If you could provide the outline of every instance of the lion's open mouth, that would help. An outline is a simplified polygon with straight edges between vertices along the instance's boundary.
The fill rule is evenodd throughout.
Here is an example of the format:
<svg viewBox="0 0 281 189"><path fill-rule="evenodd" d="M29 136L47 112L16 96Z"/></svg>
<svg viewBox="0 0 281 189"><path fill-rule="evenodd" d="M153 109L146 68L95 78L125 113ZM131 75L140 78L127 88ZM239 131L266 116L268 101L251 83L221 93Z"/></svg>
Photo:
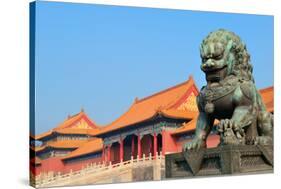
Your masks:
<svg viewBox="0 0 281 189"><path fill-rule="evenodd" d="M218 69L206 70L205 72L206 76L206 80L209 81L213 82L217 82L225 78L226 74L226 66Z"/></svg>

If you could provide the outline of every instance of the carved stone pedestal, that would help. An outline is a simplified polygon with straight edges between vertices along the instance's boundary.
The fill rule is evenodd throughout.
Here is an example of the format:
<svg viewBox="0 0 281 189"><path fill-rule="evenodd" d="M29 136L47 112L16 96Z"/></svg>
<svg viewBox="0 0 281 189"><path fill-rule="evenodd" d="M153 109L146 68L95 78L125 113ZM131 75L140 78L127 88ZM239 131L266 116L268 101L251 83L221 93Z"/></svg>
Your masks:
<svg viewBox="0 0 281 189"><path fill-rule="evenodd" d="M273 172L273 146L245 145L227 145L218 147L215 148L203 149L196 151L189 151L185 152L166 155L166 163L165 161L166 169L166 178L178 178L198 176L222 175L227 174L234 174L257 173L262 173Z"/></svg>

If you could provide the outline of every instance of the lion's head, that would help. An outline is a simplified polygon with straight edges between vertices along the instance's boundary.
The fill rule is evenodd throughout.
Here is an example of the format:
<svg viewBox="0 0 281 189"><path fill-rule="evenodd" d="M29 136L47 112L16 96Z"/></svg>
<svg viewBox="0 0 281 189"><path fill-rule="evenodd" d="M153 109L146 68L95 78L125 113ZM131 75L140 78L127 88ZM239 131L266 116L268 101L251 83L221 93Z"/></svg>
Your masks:
<svg viewBox="0 0 281 189"><path fill-rule="evenodd" d="M206 75L206 80L210 82L217 82L222 80L228 76L233 75L245 80L253 80L252 71L252 66L250 63L250 57L248 53L245 45L237 35L232 32L227 31L223 29L218 30L210 33L203 41L200 47L200 51L202 62L201 67L202 71L204 71Z"/></svg>

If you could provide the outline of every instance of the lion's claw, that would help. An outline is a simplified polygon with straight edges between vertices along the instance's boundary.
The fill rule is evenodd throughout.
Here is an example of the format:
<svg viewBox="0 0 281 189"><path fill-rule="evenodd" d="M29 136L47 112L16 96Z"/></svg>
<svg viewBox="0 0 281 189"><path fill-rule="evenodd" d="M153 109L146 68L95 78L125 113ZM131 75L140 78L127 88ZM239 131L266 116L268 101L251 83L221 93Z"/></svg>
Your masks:
<svg viewBox="0 0 281 189"><path fill-rule="evenodd" d="M206 147L206 142L202 139L198 138L194 138L192 141L185 144L184 143L183 150L183 151L192 150L194 149L197 150L203 147Z"/></svg>
<svg viewBox="0 0 281 189"><path fill-rule="evenodd" d="M232 144L236 140L232 137L235 137L239 143L243 142L243 137L245 136L244 129L242 128L238 125L233 120L229 119L225 119L221 120L217 128L217 129L220 134L224 139L225 140L227 138L226 142L227 140L229 144L230 140Z"/></svg>
<svg viewBox="0 0 281 189"><path fill-rule="evenodd" d="M221 120L219 124L217 129L219 133L222 133L228 130L229 129L231 129L236 132L242 129L232 120L230 119L224 119L222 120Z"/></svg>

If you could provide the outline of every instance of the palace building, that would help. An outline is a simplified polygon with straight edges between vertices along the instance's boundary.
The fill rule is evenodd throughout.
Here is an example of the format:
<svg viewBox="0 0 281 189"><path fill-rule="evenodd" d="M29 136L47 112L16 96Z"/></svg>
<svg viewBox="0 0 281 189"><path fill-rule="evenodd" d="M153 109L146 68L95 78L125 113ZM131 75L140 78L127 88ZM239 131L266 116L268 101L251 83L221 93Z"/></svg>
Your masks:
<svg viewBox="0 0 281 189"><path fill-rule="evenodd" d="M97 162L101 161L102 139L92 136L101 129L87 116L83 109L82 109L80 113L72 116L68 116L66 120L62 123L53 129L32 138L38 142L39 140L40 145L33 144L31 147L31 154L31 159L36 168L32 165L31 167L34 174L37 174L41 172L58 171L62 171L77 170L82 168L83 164L91 162ZM72 164L75 155L78 151L81 155L81 150L83 151L84 148L88 155L87 157L80 157L79 164ZM90 145L90 148L86 147Z"/></svg>
<svg viewBox="0 0 281 189"><path fill-rule="evenodd" d="M192 76L186 81L142 99L136 98L127 111L117 119L105 126L100 126L91 120L83 110L79 113L73 116L69 116L60 125L49 131L33 137L39 145L32 143L31 148L31 170L34 175L51 171L55 172L66 173L82 169L90 163L101 163L106 165L110 165L150 156L154 158L160 155L165 157L165 154L181 152L183 143L189 141L193 138L198 114L196 103L196 97L199 93ZM273 113L274 110L273 105L273 87L269 87L259 91L268 110ZM219 137L214 128L207 140L207 147L216 147L219 143Z"/></svg>

